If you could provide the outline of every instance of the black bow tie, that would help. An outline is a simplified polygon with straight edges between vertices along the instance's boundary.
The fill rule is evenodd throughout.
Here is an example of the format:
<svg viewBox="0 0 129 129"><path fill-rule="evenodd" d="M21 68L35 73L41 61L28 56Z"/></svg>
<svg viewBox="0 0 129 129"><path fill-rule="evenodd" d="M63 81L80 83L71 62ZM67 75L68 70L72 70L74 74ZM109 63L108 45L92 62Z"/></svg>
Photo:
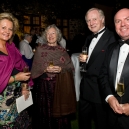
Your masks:
<svg viewBox="0 0 129 129"><path fill-rule="evenodd" d="M121 46L124 44L128 44L129 46L129 39L127 40L119 40L120 47Z"/></svg>
<svg viewBox="0 0 129 129"><path fill-rule="evenodd" d="M95 34L93 34L93 38L97 38L99 34L106 30L106 26L104 29L99 32Z"/></svg>

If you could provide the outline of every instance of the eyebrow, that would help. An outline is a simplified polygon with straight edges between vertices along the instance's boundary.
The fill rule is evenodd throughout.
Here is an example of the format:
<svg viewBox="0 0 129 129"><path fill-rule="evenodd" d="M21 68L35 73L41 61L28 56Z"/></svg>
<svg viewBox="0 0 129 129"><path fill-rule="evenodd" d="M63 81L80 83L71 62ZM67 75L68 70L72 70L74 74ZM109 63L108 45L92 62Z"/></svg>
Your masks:
<svg viewBox="0 0 129 129"><path fill-rule="evenodd" d="M128 16L123 19L128 19L129 17L129 16ZM113 21L122 20L120 19L116 19Z"/></svg>

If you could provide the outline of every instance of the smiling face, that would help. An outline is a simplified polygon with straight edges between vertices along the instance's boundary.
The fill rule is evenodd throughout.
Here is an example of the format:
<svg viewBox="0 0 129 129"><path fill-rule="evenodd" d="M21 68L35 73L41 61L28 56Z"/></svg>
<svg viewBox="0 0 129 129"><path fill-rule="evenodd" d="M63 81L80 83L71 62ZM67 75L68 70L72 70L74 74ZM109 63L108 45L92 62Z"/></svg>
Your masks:
<svg viewBox="0 0 129 129"><path fill-rule="evenodd" d="M122 9L116 13L115 18L114 16L115 29L118 35L124 40L125 40L129 39L129 9L125 9L127 8L123 9Z"/></svg>
<svg viewBox="0 0 129 129"><path fill-rule="evenodd" d="M52 46L56 46L57 44L57 33L55 29L56 28L50 28L49 30L48 28L47 35L46 33L48 45Z"/></svg>
<svg viewBox="0 0 129 129"><path fill-rule="evenodd" d="M96 33L104 27L104 19L101 15L100 17L100 13L96 10L92 10L88 12L86 16L86 22L90 31L93 31L91 32Z"/></svg>
<svg viewBox="0 0 129 129"><path fill-rule="evenodd" d="M0 41L4 42L2 41L6 42L7 41L12 37L13 33L13 23L10 21L6 19L4 19L0 21Z"/></svg>

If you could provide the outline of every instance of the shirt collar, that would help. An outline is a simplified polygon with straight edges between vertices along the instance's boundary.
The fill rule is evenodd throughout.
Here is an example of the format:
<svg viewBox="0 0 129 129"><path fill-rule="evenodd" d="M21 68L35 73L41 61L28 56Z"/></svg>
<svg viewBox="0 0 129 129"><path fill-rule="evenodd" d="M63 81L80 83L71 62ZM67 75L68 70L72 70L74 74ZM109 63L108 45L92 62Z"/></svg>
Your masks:
<svg viewBox="0 0 129 129"><path fill-rule="evenodd" d="M25 39L23 40L28 43L30 43Z"/></svg>

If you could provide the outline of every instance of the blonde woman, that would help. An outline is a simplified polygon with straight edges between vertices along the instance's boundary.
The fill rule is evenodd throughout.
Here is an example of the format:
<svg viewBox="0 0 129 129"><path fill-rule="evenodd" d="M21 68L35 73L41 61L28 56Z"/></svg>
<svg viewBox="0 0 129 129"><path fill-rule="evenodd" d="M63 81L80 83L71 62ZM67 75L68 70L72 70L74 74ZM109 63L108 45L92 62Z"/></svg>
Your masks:
<svg viewBox="0 0 129 129"><path fill-rule="evenodd" d="M12 38L18 28L18 21L12 14L8 13L1 13L0 16L0 129L15 129L27 129L30 123L29 124L29 119L28 115L26 111L24 111L18 114L15 102L15 98L20 95L23 95L24 93L25 99L27 99L29 95L29 91L27 89L23 89L20 87L20 83L17 82L23 81L27 81L30 77L30 72L25 73L24 74L23 69L26 65L22 58L22 56L12 41ZM17 92L16 90L17 88Z"/></svg>

